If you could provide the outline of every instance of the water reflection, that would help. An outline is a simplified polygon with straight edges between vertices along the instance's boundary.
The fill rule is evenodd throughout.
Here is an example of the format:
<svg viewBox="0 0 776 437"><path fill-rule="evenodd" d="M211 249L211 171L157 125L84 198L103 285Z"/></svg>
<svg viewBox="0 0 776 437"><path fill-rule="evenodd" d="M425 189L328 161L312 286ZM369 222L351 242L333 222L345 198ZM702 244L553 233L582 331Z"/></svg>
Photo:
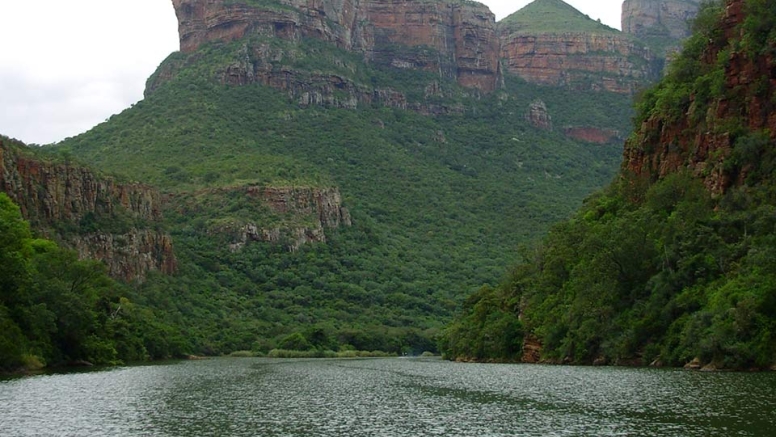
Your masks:
<svg viewBox="0 0 776 437"><path fill-rule="evenodd" d="M98 372L31 377L0 382L0 435L13 436L379 436L771 436L776 428L776 374L721 373L715 374L665 370L504 365L472 365L420 359L336 360L291 361L258 359L217 359L164 366L129 367Z"/></svg>

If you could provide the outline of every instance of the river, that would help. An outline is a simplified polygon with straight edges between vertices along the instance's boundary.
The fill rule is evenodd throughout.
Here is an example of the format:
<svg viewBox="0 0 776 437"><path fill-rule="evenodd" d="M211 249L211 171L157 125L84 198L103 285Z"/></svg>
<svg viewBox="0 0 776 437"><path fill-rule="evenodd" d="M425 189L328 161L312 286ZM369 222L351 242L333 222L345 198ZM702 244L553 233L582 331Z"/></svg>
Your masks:
<svg viewBox="0 0 776 437"><path fill-rule="evenodd" d="M106 370L15 378L0 381L0 434L4 436L475 436L480 437L513 436L776 436L776 373L705 373L677 370L452 363L436 359L282 360L251 358L223 358L158 365L121 367Z"/></svg>

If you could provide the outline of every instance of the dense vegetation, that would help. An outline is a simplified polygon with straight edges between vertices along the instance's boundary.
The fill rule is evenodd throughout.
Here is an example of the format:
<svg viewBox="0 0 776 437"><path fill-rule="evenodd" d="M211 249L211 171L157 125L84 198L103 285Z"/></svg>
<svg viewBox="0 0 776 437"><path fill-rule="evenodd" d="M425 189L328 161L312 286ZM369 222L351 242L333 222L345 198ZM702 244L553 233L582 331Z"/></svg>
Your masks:
<svg viewBox="0 0 776 437"><path fill-rule="evenodd" d="M22 217L18 208L5 193L0 193L0 332L0 371L84 362L95 364L114 364L119 362L164 358L183 354L189 347L182 335L149 308L133 302L134 292L128 287L114 281L107 276L104 265L95 261L78 261L76 252L61 248L51 241L33 238L28 223Z"/></svg>
<svg viewBox="0 0 776 437"><path fill-rule="evenodd" d="M451 357L478 359L520 360L524 338L542 341L542 359L553 362L589 363L594 362L682 365L695 359L718 368L769 368L776 360L776 186L773 176L776 153L771 132L750 129L747 119L739 117L730 120L692 119L689 125L701 131L721 129L735 142L732 152L725 158L724 171L734 179L746 174L746 179L714 198L697 176L680 171L660 179L636 177L624 169L619 179L604 191L588 198L571 220L555 225L538 246L523 251L524 259L500 288L484 288L467 300L459 317L446 329L441 348ZM762 0L749 1L741 39L726 41L721 30L719 2L705 5L695 24L695 33L665 79L642 98L636 123L655 117L669 123L706 112L713 101L725 100L730 106L750 101L753 95L774 95L768 85L728 89L723 84L731 50L743 51L753 59L774 53L776 12ZM714 62L708 62L708 47L724 48ZM773 114L772 100L761 110Z"/></svg>
<svg viewBox="0 0 776 437"><path fill-rule="evenodd" d="M593 20L562 0L536 0L500 21L499 26L503 28L524 33L566 33L570 32L587 33L605 33L620 34L618 30Z"/></svg>
<svg viewBox="0 0 776 437"><path fill-rule="evenodd" d="M558 89L536 87L508 77L503 90L481 98L430 73L372 67L353 55L314 41L259 41L275 48L280 69L290 65L298 71L345 75L358 82L402 91L411 103L443 104L464 109L460 114L429 116L407 110L363 105L356 110L316 106L302 107L285 93L257 84L231 86L220 83L224 68L245 57L244 43L212 44L191 55L173 54L160 69L175 66L175 78L160 85L152 78L153 90L146 99L87 133L50 148L51 153L67 153L98 168L157 186L172 195L164 213L182 266L177 276L152 276L139 290L146 303L167 313L167 320L181 327L197 352L217 354L240 350L266 352L281 345L288 336L298 334L305 338L299 349L354 349L406 353L435 349L434 338L464 296L484 284L496 284L504 274L504 267L516 261L516 243L540 236L550 223L567 217L583 197L612 178L620 148L576 142L560 133L535 129L524 119L530 102L539 97L545 101L556 126L593 126L626 131L629 118L628 97L604 93L572 93ZM261 226L295 226L307 219L274 215L239 193L247 186L338 186L353 217L353 226L327 231L327 243L307 245L294 252L266 243L253 243L236 252L229 249L229 236L218 232L223 222L257 223ZM424 96L423 88L436 82L444 95Z"/></svg>

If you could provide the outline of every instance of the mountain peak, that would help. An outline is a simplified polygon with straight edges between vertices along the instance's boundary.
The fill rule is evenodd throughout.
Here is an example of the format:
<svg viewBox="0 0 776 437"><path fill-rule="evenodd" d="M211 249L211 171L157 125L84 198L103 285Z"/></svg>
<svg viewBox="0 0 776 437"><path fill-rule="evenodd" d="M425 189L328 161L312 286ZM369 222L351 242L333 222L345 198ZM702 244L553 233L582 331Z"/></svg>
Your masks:
<svg viewBox="0 0 776 437"><path fill-rule="evenodd" d="M505 18L499 23L502 27L514 32L525 33L619 33L619 31L591 18L565 2L561 0L536 0Z"/></svg>

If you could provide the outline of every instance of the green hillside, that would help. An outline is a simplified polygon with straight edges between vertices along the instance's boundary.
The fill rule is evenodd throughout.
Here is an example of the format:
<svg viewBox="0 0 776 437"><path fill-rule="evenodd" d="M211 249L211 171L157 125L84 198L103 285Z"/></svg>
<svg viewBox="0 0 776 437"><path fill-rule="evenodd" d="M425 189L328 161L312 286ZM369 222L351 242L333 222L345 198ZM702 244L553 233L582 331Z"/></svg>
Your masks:
<svg viewBox="0 0 776 437"><path fill-rule="evenodd" d="M554 226L549 232L499 288L484 288L470 297L454 323L446 330L443 349L452 357L488 360L522 360L524 340L532 344L527 359L554 362L682 366L688 363L713 369L768 369L776 362L776 229L774 220L776 207L774 135L764 122L776 112L774 86L766 81L730 86L738 77L727 68L733 58L747 75L768 77L761 69L773 69L776 13L765 1L753 0L745 3L746 18L736 28L724 30L731 20L722 20L725 10L720 3L706 4L695 23L694 34L664 80L641 98L635 123L642 128L626 144L626 157L645 155L647 164L662 159L683 163L678 171L662 175L658 163L646 174L637 175L627 160L619 179L605 190L587 199L583 207L569 220ZM705 143L695 143L708 132L730 141L732 147L715 150L706 157L698 152ZM681 132L671 144L659 143L660 131ZM724 191L711 191L713 175L730 182ZM531 356L537 343L542 345L541 356Z"/></svg>
<svg viewBox="0 0 776 437"><path fill-rule="evenodd" d="M535 34L544 33L620 33L619 31L590 18L562 0L536 0L498 22L500 27L514 32Z"/></svg>
<svg viewBox="0 0 776 437"><path fill-rule="evenodd" d="M611 180L621 148L574 142L558 131L536 130L524 119L530 103L538 97L545 101L556 126L596 126L626 131L629 117L627 97L603 93L582 93L532 86L514 78L505 78L505 89L484 97L470 96L467 91L430 73L374 68L355 55L305 39L297 43L275 41L289 57L277 64L297 71L346 75L354 81L400 90L413 102L463 108L460 114L429 116L409 110L361 105L357 110L318 106L302 107L285 93L259 84L233 86L220 84L217 73L243 55L245 41L209 45L190 55L174 54L159 68L178 67L175 78L155 88L146 99L86 133L49 149L50 153L67 153L100 169L154 185L171 195L165 213L181 266L178 275L153 277L142 286L143 303L164 309L192 340L194 352L223 353L241 349L266 350L283 345L288 335L301 332L311 347L417 352L436 348L433 339L465 295L485 284L498 284L507 266L518 260L516 245L542 234L550 223L567 217L587 194ZM224 190L237 193L249 186L339 187L354 224L327 232L327 243L305 245L295 252L267 243L252 243L237 252L230 250L228 238L217 231L227 221L292 226L295 217L277 217L239 194L225 198ZM437 80L445 96L424 96L423 88Z"/></svg>

